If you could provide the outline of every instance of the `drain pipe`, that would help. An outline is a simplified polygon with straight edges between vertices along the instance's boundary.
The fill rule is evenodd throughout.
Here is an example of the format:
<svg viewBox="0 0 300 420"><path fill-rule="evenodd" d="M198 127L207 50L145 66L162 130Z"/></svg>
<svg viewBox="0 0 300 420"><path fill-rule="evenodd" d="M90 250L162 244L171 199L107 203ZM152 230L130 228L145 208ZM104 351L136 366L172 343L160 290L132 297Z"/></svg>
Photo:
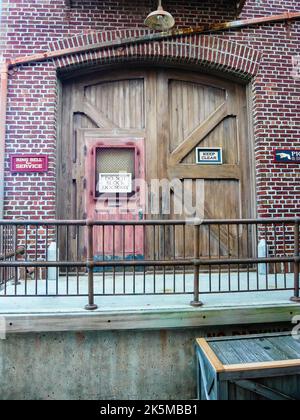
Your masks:
<svg viewBox="0 0 300 420"><path fill-rule="evenodd" d="M5 163L5 143L6 127L7 105L8 81L8 67L7 63L1 63L0 78L1 76L0 83L0 220L4 219L4 185Z"/></svg>

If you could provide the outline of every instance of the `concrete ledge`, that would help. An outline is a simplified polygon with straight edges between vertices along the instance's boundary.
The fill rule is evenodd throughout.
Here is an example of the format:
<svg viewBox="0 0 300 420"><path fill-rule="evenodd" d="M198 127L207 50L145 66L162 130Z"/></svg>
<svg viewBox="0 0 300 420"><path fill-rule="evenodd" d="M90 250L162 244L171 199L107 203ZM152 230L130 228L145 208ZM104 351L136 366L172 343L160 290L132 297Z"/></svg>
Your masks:
<svg viewBox="0 0 300 420"><path fill-rule="evenodd" d="M193 328L197 327L260 324L277 323L291 323L293 317L300 314L300 305L294 304L286 305L273 305L226 307L213 307L196 309L192 308L184 309L180 308L176 309L150 310L123 310L88 312L32 313L18 313L0 314L5 319L8 333L51 332L78 331L97 331L120 330L147 330L181 328Z"/></svg>

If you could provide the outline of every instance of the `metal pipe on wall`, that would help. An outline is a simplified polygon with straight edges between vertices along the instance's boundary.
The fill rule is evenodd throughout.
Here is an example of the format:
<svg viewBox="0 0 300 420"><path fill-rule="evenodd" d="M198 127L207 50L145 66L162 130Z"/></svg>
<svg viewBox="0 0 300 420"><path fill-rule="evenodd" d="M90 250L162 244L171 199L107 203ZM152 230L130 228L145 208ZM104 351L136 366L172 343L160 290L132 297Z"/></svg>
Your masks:
<svg viewBox="0 0 300 420"><path fill-rule="evenodd" d="M2 63L0 73L0 221L4 216L4 184L5 162L5 149L6 119L7 111L8 77L8 67L7 63Z"/></svg>
<svg viewBox="0 0 300 420"><path fill-rule="evenodd" d="M215 33L255 26L259 25L285 22L295 20L300 20L300 12L294 13L287 13L259 18L232 21L215 24L209 24L177 30L171 30L166 32L154 33L148 34L140 37L124 38L120 38L110 41L92 44L88 45L52 51L48 51L30 56L20 57L9 61L9 67L36 62L40 62L65 56L81 53L85 53L108 48L114 48L150 42L160 41L171 38L175 38L183 36Z"/></svg>

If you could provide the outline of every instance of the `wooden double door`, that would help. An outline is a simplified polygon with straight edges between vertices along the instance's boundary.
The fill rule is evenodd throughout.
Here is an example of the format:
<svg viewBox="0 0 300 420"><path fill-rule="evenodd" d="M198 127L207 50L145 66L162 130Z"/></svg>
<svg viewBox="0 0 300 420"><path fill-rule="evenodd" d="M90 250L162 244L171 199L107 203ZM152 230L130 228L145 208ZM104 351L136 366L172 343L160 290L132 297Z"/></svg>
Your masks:
<svg viewBox="0 0 300 420"><path fill-rule="evenodd" d="M90 150L98 144L106 149L115 145L138 145L141 151L132 167L136 170L132 177L143 176L147 187L136 201L136 211L129 219L182 219L198 216L208 219L223 219L244 218L252 216L253 203L252 160L252 148L248 133L248 116L245 86L205 74L193 72L152 68L148 69L99 72L64 81L62 85L60 123L57 160L58 176L57 187L57 216L62 219L83 219L91 216L105 220L120 218L118 209L115 214L91 211L90 198L93 194L94 183L87 164ZM206 148L221 148L224 161L220 165L199 164L195 161L197 147ZM200 251L202 255L220 253L220 244L208 237L208 233L202 236ZM174 186L181 184L183 193L181 199L189 202L188 206L183 202L181 215L174 203L176 196ZM168 194L153 190L158 181L164 180L175 181ZM128 162L122 166L117 158L111 158L111 167L106 172L128 171ZM228 238L221 233L221 253L226 255ZM244 234L238 231L230 234L233 249L237 244L238 237ZM177 234L175 253L182 253L183 240ZM185 255L193 255L192 241L187 241ZM139 249L139 253L147 254L147 249ZM158 202L153 207L153 202L158 196ZM147 248L148 238L143 238Z"/></svg>

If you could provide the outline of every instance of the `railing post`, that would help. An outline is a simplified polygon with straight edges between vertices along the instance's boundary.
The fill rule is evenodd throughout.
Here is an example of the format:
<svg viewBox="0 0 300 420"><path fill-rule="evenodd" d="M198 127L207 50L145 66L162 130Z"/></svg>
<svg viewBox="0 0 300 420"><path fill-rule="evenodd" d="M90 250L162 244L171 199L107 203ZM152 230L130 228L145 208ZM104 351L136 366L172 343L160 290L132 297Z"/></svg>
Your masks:
<svg viewBox="0 0 300 420"><path fill-rule="evenodd" d="M194 298L192 302L191 301L191 306L195 307L199 307L204 305L203 304L199 299L200 289L199 285L200 267L198 263L196 262L199 258L200 244L200 240L199 236L200 232L200 228L199 224L195 224L194 227L194 257L195 261L194 265Z"/></svg>
<svg viewBox="0 0 300 420"><path fill-rule="evenodd" d="M88 289L89 303L85 307L86 310L95 310L99 307L94 303L94 254L93 250L94 246L94 240L93 229L94 225L92 220L87 220L87 259L88 281Z"/></svg>
<svg viewBox="0 0 300 420"><path fill-rule="evenodd" d="M299 292L300 284L300 275L299 277L300 272L299 267L300 269L300 264L299 259L300 255L299 248L299 230L300 220L297 219L295 222L294 229L294 255L295 259L294 264L294 295L291 299L291 301L295 302L300 303L300 296Z"/></svg>

